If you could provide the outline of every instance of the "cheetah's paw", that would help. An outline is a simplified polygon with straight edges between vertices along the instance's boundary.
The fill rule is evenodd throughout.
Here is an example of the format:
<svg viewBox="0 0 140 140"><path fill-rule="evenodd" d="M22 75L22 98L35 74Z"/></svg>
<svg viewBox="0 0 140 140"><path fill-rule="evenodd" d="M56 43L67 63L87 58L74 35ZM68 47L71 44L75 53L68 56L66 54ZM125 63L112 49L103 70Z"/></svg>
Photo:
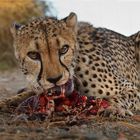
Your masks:
<svg viewBox="0 0 140 140"><path fill-rule="evenodd" d="M98 112L99 116L104 117L108 117L114 119L118 119L118 120L127 118L128 117L133 116L133 113L129 110L127 110L121 107L109 106L109 107L105 109L99 110L99 114Z"/></svg>

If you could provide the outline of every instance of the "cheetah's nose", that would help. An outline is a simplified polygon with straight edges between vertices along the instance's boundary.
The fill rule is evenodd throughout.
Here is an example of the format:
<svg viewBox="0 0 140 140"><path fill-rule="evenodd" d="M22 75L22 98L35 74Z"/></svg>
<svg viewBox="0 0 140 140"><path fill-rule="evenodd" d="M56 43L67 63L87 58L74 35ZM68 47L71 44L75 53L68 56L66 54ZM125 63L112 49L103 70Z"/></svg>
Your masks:
<svg viewBox="0 0 140 140"><path fill-rule="evenodd" d="M52 78L52 77L46 79L51 83L56 84L56 82L60 80L62 77L62 75L60 75L57 77Z"/></svg>

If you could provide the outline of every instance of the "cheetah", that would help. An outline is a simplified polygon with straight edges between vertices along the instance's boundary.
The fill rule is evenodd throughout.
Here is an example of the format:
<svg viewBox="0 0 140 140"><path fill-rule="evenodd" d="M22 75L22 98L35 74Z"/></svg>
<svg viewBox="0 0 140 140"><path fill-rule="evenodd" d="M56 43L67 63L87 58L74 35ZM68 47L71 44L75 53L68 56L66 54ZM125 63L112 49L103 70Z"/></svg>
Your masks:
<svg viewBox="0 0 140 140"><path fill-rule="evenodd" d="M76 13L70 13L70 15L63 19L58 20L58 19L50 17L43 17L35 19L31 21L25 25L14 24L11 30L14 40L15 55L25 76L31 87L37 94L41 93L56 86L60 86L65 84L71 79L74 86L70 86L72 91L74 87L82 94L88 96L93 96L97 98L107 98L111 105L106 111L103 111L104 116L109 113L114 115L117 114L123 116L129 115L133 115L133 110L140 110L140 93L138 89L139 82L138 77L139 56L138 49L139 51L140 36L139 32L131 36L127 37L118 33L105 28L97 28L88 23L84 22L78 22Z"/></svg>

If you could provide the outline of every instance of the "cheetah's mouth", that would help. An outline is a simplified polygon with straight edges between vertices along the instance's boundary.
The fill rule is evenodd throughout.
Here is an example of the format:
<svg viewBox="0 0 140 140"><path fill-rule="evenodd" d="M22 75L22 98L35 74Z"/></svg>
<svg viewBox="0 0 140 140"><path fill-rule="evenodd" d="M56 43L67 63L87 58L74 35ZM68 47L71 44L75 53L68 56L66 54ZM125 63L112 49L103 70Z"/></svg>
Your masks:
<svg viewBox="0 0 140 140"><path fill-rule="evenodd" d="M73 92L74 88L74 84L72 79L70 79L64 84L59 86L55 86L47 90L47 94L51 96L54 92L55 94L55 95L59 96L62 92L62 90L66 92L65 93L67 96L71 94Z"/></svg>

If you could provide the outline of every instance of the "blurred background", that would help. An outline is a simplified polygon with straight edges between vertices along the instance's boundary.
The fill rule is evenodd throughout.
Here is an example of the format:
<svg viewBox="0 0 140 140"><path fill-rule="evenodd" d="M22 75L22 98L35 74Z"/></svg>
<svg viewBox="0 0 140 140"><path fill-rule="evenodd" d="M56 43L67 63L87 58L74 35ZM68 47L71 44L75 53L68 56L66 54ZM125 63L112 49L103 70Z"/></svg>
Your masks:
<svg viewBox="0 0 140 140"><path fill-rule="evenodd" d="M105 27L111 29L128 36L140 30L140 16L139 18L140 10L140 0L0 0L0 70L4 70L11 69L17 66L17 62L14 56L14 50L12 46L13 42L12 37L10 31L10 27L14 21L23 24L27 22L30 18L34 17L45 16L45 15L58 17L59 19L63 18L68 15L71 11L75 12L78 16L78 20L81 21L87 21L93 24L94 26L99 27Z"/></svg>

